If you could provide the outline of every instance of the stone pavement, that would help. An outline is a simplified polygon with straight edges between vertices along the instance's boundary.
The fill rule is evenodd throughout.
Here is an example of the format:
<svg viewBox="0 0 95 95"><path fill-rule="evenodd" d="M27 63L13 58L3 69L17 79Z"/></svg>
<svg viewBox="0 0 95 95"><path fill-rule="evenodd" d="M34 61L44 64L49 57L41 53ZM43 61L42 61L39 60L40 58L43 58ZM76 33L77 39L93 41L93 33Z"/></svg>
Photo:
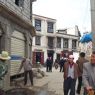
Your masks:
<svg viewBox="0 0 95 95"><path fill-rule="evenodd" d="M40 79L34 79L34 87L40 87L38 88L45 87L43 86L47 84L48 88L47 86L48 91L52 91L56 93L52 95L64 95L63 90L63 72L59 72L59 67L57 70L54 68L53 67L52 72L46 72L46 68L42 68L40 69L46 73L46 76ZM83 88L82 90L80 95L83 95ZM77 83L76 81L76 85L77 87ZM77 95L77 94L76 93L76 95Z"/></svg>
<svg viewBox="0 0 95 95"><path fill-rule="evenodd" d="M26 86L23 85L23 81L19 82L17 86L17 87L24 88L28 88L33 91L37 93L32 95L64 95L63 90L63 72L59 72L59 67L57 70L54 68L53 67L52 72L46 72L46 68L45 67L41 67L43 68L40 68L42 72L43 70L45 73L45 77L39 78L34 77L34 86L31 86L30 83L29 79L28 82ZM84 95L82 93L79 95ZM82 91L83 93L83 90Z"/></svg>
<svg viewBox="0 0 95 95"><path fill-rule="evenodd" d="M48 84L48 88L47 86L48 91L54 91L56 95L63 95L63 73L58 71L60 70L59 69L55 70L57 69L53 68L52 72L46 72L46 68L42 68L40 69L46 73L46 76L40 79L34 79L34 88L35 86L38 87L42 87L46 84Z"/></svg>

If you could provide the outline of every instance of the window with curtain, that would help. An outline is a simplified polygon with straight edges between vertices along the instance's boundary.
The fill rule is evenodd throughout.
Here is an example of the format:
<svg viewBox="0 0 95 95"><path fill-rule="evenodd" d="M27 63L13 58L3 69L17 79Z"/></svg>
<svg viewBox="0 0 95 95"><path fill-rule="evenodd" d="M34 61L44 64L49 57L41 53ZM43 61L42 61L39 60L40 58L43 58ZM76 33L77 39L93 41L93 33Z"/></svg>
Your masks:
<svg viewBox="0 0 95 95"><path fill-rule="evenodd" d="M36 31L41 31L41 20L37 19L35 19L35 27Z"/></svg>

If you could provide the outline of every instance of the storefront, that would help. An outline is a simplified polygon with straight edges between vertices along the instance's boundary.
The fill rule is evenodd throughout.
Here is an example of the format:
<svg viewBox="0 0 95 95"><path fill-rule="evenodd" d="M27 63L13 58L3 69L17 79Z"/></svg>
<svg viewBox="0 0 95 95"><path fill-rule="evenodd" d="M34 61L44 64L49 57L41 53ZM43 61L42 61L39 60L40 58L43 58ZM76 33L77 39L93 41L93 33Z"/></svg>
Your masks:
<svg viewBox="0 0 95 95"><path fill-rule="evenodd" d="M34 52L33 50L33 55L32 62L33 64L37 64L38 62L43 65L44 63L44 52L41 50L35 50Z"/></svg>
<svg viewBox="0 0 95 95"><path fill-rule="evenodd" d="M26 48L25 43L25 39L24 34L18 31L14 31L11 38L11 68L10 72L11 76L16 75L19 69L21 62L21 58L24 57L25 57L25 46ZM20 73L21 73L21 72L20 71Z"/></svg>

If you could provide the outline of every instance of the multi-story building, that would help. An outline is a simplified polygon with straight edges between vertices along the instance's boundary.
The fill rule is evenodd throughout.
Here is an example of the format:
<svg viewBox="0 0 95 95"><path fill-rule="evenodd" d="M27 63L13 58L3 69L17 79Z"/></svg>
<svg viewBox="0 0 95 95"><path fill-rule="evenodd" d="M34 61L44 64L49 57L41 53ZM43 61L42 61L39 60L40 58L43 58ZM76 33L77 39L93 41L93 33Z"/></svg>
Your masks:
<svg viewBox="0 0 95 95"><path fill-rule="evenodd" d="M69 54L73 54L75 52L79 52L78 49L79 44L80 34L78 27L79 26L74 26L76 27L65 29L61 29L57 30L56 35L56 51L55 49L56 56L55 54L56 58L56 59L60 59L61 55L62 56L64 57L64 56L67 57L68 57ZM74 32L73 34L71 33Z"/></svg>
<svg viewBox="0 0 95 95"><path fill-rule="evenodd" d="M70 53L74 51L75 52L77 52L78 48L79 35L79 31L77 25L73 30L74 33L75 31L75 35L73 35L67 34L68 30L69 29L60 30L56 31L56 19L54 19L42 16L36 15L34 13L33 18L33 24L36 30L36 35L33 39L33 48L32 46L33 56L32 55L33 62L34 64L38 62L41 62L39 63L44 64L48 56L51 56L53 60L54 61L57 57L57 59L61 59L59 58L65 54L62 53L66 53L66 54Z"/></svg>
<svg viewBox="0 0 95 95"><path fill-rule="evenodd" d="M10 85L10 76L13 76L17 74L18 70L19 67L21 63L21 59L22 57L26 57L31 58L31 53L32 41L32 37L35 33L34 29L31 22L32 16L32 2L35 0L0 0L0 53L4 50L8 51L10 56L11 56L11 60L8 62L9 67L8 72L3 81L5 82L0 82L1 83L0 86L4 86L5 89L8 89ZM5 84L2 84L3 83Z"/></svg>
<svg viewBox="0 0 95 95"><path fill-rule="evenodd" d="M52 59L54 54L55 48L55 40L56 26L56 19L49 18L37 15L34 14L33 17L33 24L35 27L36 31L36 35L33 39L33 45L32 49L33 53L33 57L32 60L33 58L33 63L40 62L41 62L43 65L45 61L47 57L48 56L52 56Z"/></svg>

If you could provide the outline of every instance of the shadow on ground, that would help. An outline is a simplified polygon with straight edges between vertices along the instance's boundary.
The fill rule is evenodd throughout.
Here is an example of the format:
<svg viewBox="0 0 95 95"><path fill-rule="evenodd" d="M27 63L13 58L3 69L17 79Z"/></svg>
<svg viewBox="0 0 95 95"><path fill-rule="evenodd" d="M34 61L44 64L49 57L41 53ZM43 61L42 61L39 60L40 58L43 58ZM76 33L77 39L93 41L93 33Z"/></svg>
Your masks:
<svg viewBox="0 0 95 95"><path fill-rule="evenodd" d="M32 89L30 88L14 88L10 90L6 91L6 95L56 95L55 92L51 91L48 91L48 84L46 84L42 87L33 87Z"/></svg>

